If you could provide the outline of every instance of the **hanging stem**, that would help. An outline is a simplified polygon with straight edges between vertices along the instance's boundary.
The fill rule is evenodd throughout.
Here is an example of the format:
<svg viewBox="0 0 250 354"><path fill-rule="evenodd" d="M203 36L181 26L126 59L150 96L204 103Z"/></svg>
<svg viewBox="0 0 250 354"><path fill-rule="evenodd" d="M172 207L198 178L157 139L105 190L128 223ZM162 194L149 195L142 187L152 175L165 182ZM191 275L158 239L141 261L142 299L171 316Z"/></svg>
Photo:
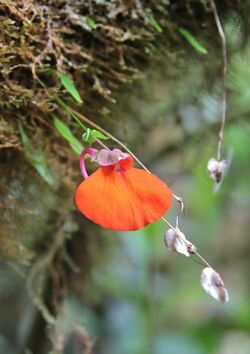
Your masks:
<svg viewBox="0 0 250 354"><path fill-rule="evenodd" d="M88 127L85 127L79 119L79 118L85 122L92 127L98 130L107 136L112 140L118 144L132 156L143 169L149 173L151 173L150 171L142 162L129 148L118 139L107 131L86 117L65 104L60 98L57 98L58 103L62 105L77 122L86 132L87 128ZM176 196L178 195L173 194L173 196L181 205L181 213L183 212L184 208L184 203L182 197ZM110 150L105 144L101 142L98 138L94 137L97 142L103 147L108 150Z"/></svg>
<svg viewBox="0 0 250 354"><path fill-rule="evenodd" d="M134 154L131 150L118 139L115 137L110 133L89 119L80 113L65 105L64 105L67 110L72 113L92 127L98 130L107 136L119 145L131 155L138 163L140 165L144 168L143 169L150 173L152 173L147 168ZM177 234L179 238L187 244L188 244L186 240L182 238L182 236L179 230L175 227L167 220L163 217L160 218ZM206 266L211 268L213 269L211 265L196 251L194 253ZM173 195L176 200L181 203L183 209L183 202L181 198L174 195Z"/></svg>
<svg viewBox="0 0 250 354"><path fill-rule="evenodd" d="M111 149L99 139L97 137L93 136L93 137L98 144L106 150L111 151Z"/></svg>
<svg viewBox="0 0 250 354"><path fill-rule="evenodd" d="M134 153L124 144L118 139L110 133L89 119L83 115L69 107L64 104L64 106L72 115L74 117L76 116L85 122L92 127L98 130L110 138L110 139L118 144L133 157L142 168L149 173L151 173L150 171ZM173 194L173 196L181 205L181 212L183 212L184 206L183 199L180 197Z"/></svg>
<svg viewBox="0 0 250 354"><path fill-rule="evenodd" d="M148 172L151 173L147 168L134 154L131 150L118 139L111 134L107 131L89 119L83 115L73 109L69 107L64 104L65 107L67 107L68 111L72 113L79 118L85 122L92 127L98 130L107 136L112 140L118 144L132 156L138 163L140 165Z"/></svg>
<svg viewBox="0 0 250 354"><path fill-rule="evenodd" d="M188 244L187 240L182 237L181 233L178 228L178 226L176 227L173 226L168 220L163 217L160 218L177 234L180 240L181 239L187 246ZM192 252L208 267L213 269L211 265L196 251Z"/></svg>
<svg viewBox="0 0 250 354"><path fill-rule="evenodd" d="M219 34L221 38L222 48L223 70L223 84L222 107L222 111L221 124L218 136L217 159L219 162L221 159L221 152L224 135L224 131L226 118L226 108L227 92L226 87L227 65L227 55L226 40L225 36L220 20L214 0L210 0L211 7L213 12L216 24ZM66 105L60 100L63 105L76 120L79 121L78 117L92 127L98 130L107 136L119 145L133 157L138 163L141 167L149 173L151 173L149 169L143 164L131 150L118 139L101 127L83 115L76 111ZM181 233L178 228L173 226L169 221L162 217L161 219L177 234L179 238L187 244L187 241L182 237ZM193 253L208 267L213 269L211 265L196 251ZM179 197L173 194L174 198L181 203L181 210L183 210L183 200ZM100 143L99 139L95 141Z"/></svg>
<svg viewBox="0 0 250 354"><path fill-rule="evenodd" d="M222 110L221 125L220 130L218 136L217 159L219 162L221 159L221 152L224 135L224 130L226 118L226 108L227 92L226 87L227 65L227 53L226 40L225 36L217 10L214 0L210 0L211 7L213 12L218 31L221 38L222 49L223 71L223 85L222 106Z"/></svg>

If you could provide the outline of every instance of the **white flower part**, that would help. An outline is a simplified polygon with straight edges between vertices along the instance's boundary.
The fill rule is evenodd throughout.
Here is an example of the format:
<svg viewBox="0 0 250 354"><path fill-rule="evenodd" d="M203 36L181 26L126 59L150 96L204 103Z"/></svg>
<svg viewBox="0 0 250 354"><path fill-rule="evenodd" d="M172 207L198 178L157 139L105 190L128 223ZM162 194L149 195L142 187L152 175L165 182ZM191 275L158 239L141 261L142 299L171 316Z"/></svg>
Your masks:
<svg viewBox="0 0 250 354"><path fill-rule="evenodd" d="M109 150L105 149L101 149L98 153L96 160L99 164L101 166L109 166L115 164L119 161L127 157L129 155L127 154L122 152L121 150L117 149Z"/></svg>
<svg viewBox="0 0 250 354"><path fill-rule="evenodd" d="M226 172L227 166L227 162L228 161L224 160L219 161L213 158L208 161L207 168L209 172L210 176L215 182L219 183L224 177Z"/></svg>
<svg viewBox="0 0 250 354"><path fill-rule="evenodd" d="M108 166L112 165L118 161L118 157L112 151L105 149L101 149L98 154L97 161L101 166Z"/></svg>
<svg viewBox="0 0 250 354"><path fill-rule="evenodd" d="M116 160L119 161L128 157L129 155L127 153L123 153L120 149L116 149L116 148L112 150L113 155Z"/></svg>
<svg viewBox="0 0 250 354"><path fill-rule="evenodd" d="M178 233L176 232L172 229L170 229L165 232L164 241L167 248L172 251L180 253L188 257L190 256L189 248L191 244L193 246L189 241L187 241L185 236L177 227Z"/></svg>
<svg viewBox="0 0 250 354"><path fill-rule="evenodd" d="M94 150L90 156L91 163L92 162L97 161L99 152L97 149L95 152Z"/></svg>
<svg viewBox="0 0 250 354"><path fill-rule="evenodd" d="M201 274L201 284L204 290L211 296L218 301L222 303L229 301L229 295L227 289L225 288L224 283L219 274L209 267L205 267L207 268L204 268Z"/></svg>

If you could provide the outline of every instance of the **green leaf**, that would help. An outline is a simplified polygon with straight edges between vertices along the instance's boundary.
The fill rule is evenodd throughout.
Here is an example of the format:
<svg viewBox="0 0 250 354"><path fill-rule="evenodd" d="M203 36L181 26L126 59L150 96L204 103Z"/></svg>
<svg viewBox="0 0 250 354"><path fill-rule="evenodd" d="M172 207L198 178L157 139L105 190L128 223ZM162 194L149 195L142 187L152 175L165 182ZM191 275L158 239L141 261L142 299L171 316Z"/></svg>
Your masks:
<svg viewBox="0 0 250 354"><path fill-rule="evenodd" d="M149 21L151 25L157 32L162 33L163 31L160 25L157 21L153 15L150 15L149 17Z"/></svg>
<svg viewBox="0 0 250 354"><path fill-rule="evenodd" d="M38 151L29 138L23 129L21 125L19 125L19 129L21 138L25 148L25 154L28 161L37 171L39 174L44 180L46 182L50 185L54 185L54 179L47 165L46 159L42 151Z"/></svg>
<svg viewBox="0 0 250 354"><path fill-rule="evenodd" d="M78 155L80 155L83 150L83 147L81 143L78 140L74 142L70 142L70 146L74 152Z"/></svg>
<svg viewBox="0 0 250 354"><path fill-rule="evenodd" d="M191 46L197 50L197 52L201 53L202 54L207 54L207 51L193 35L187 30L183 28L178 28L182 36L189 42Z"/></svg>
<svg viewBox="0 0 250 354"><path fill-rule="evenodd" d="M87 129L86 134L85 132L82 136L82 139L90 145L94 142L95 142L95 139L92 133L92 130L88 128Z"/></svg>
<svg viewBox="0 0 250 354"><path fill-rule="evenodd" d="M24 20L22 23L23 28L28 28L29 27L29 23Z"/></svg>
<svg viewBox="0 0 250 354"><path fill-rule="evenodd" d="M73 112L70 112L71 117L77 122L82 129L86 131L88 129L78 118Z"/></svg>
<svg viewBox="0 0 250 354"><path fill-rule="evenodd" d="M110 138L100 132L96 130L92 130L88 128L87 128L86 132L82 135L82 139L90 144L94 142L95 140L94 136L95 137L99 139L106 140Z"/></svg>
<svg viewBox="0 0 250 354"><path fill-rule="evenodd" d="M97 26L94 20L88 16L86 16L85 19L87 25L92 29L96 29Z"/></svg>
<svg viewBox="0 0 250 354"><path fill-rule="evenodd" d="M57 117L54 115L53 114L54 124L55 126L58 131L64 138L66 140L70 143L70 145L74 152L75 152L78 154L80 154L83 149L83 147L81 143L78 140L72 133L68 126Z"/></svg>
<svg viewBox="0 0 250 354"><path fill-rule="evenodd" d="M91 136L91 129L87 128L86 132L83 134L82 135L82 139L87 142L89 142L89 140Z"/></svg>
<svg viewBox="0 0 250 354"><path fill-rule="evenodd" d="M24 131L21 125L19 125L19 130L21 137L21 139L23 143L26 148L31 148L31 144L30 140L27 135Z"/></svg>
<svg viewBox="0 0 250 354"><path fill-rule="evenodd" d="M103 140L107 140L110 138L99 131L95 130L91 130L91 134L92 134L96 137Z"/></svg>
<svg viewBox="0 0 250 354"><path fill-rule="evenodd" d="M68 76L62 73L59 76L62 84L67 91L67 92L71 94L74 99L79 103L83 103L83 102L78 91L73 82Z"/></svg>
<svg viewBox="0 0 250 354"><path fill-rule="evenodd" d="M66 124L59 119L59 118L54 115L53 114L54 124L55 126L58 131L64 138L70 142L75 140L76 139Z"/></svg>

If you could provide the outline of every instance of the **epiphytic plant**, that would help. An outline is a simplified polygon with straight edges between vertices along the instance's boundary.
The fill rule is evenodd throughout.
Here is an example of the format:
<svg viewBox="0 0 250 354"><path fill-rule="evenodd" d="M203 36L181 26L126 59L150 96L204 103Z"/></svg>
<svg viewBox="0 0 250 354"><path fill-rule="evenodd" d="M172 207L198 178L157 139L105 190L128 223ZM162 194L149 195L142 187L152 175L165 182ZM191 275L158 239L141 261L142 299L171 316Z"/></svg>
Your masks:
<svg viewBox="0 0 250 354"><path fill-rule="evenodd" d="M222 303L229 300L229 295L220 276L213 268L197 251L197 247L188 240L178 226L178 217L175 227L163 216L169 209L173 198L181 203L181 210L183 210L183 199L174 194L166 184L148 170L146 166L117 138L86 117L59 100L59 104L63 106L67 113L84 129L83 140L90 145L82 150L80 158L80 167L84 180L77 188L75 195L76 204L81 213L94 222L108 229L128 231L137 230L161 218L170 228L165 232L164 241L166 246L169 250L177 252L188 257L193 254L197 256L205 266L201 274L201 284L205 291L214 298ZM223 84L222 117L218 140L217 159L210 159L207 166L212 179L218 184L223 178L227 168L227 162L221 159L221 153L226 116L226 76L227 64L226 41L214 1L210 0L210 3L222 42L223 66ZM77 153L81 147L69 130L54 116L54 122L57 129L70 144ZM64 74L62 83L68 92L80 103L81 99L72 82ZM85 165L85 156L90 156L91 161L98 164L99 168L89 178ZM117 144L125 151L116 148L112 150L102 141L109 138ZM134 160L140 165L143 169L133 168ZM100 149L92 148L93 143L99 144ZM94 129L87 128L83 122Z"/></svg>

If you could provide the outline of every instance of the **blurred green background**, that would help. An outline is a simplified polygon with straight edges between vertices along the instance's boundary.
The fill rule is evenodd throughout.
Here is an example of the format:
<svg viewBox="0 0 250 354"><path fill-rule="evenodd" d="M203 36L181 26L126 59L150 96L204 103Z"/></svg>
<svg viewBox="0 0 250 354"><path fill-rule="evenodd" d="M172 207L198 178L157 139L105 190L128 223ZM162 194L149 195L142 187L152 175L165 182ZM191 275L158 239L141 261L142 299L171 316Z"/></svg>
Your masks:
<svg viewBox="0 0 250 354"><path fill-rule="evenodd" d="M177 195L183 196L185 203L184 213L180 215L179 205L175 203L166 218L174 224L176 215L179 215L179 226L189 240L197 246L199 251L221 275L229 292L230 301L222 306L210 297L201 288L199 279L202 267L194 257L189 258L167 251L163 241L166 225L159 221L138 232L117 233L90 226L90 235L97 243L92 255L92 263L86 272L84 282L76 279L73 290L69 285L63 301L63 310L56 325L57 332L66 335L64 354L92 353L92 339L95 343L93 353L103 354L250 354L250 281L249 272L250 266L249 219L250 201L250 149L249 145L250 127L250 42L246 34L247 28L241 26L240 18L233 11L225 20L224 24L228 43L229 60L228 75L228 102L227 119L223 149L223 156L231 161L230 168L218 191L214 191L214 185L206 169L207 161L216 156L217 134L220 121L222 86L220 40L214 31L215 40L206 45L206 38L201 38L208 51L206 56L199 55L193 47L177 48L171 64L162 58L159 65L153 66L137 83L123 92L120 102L112 110L112 119L118 119L117 129L134 148L138 155L152 171L166 181ZM38 315L27 294L20 269L3 263L0 270L0 354L32 353L26 343ZM42 344L36 353L48 353L50 347ZM54 205L53 194L47 194L46 206ZM23 231L24 226L17 225L16 232ZM81 338L85 338L85 350L81 346ZM44 207L42 203L39 207L42 215ZM40 227L32 225L34 233Z"/></svg>

